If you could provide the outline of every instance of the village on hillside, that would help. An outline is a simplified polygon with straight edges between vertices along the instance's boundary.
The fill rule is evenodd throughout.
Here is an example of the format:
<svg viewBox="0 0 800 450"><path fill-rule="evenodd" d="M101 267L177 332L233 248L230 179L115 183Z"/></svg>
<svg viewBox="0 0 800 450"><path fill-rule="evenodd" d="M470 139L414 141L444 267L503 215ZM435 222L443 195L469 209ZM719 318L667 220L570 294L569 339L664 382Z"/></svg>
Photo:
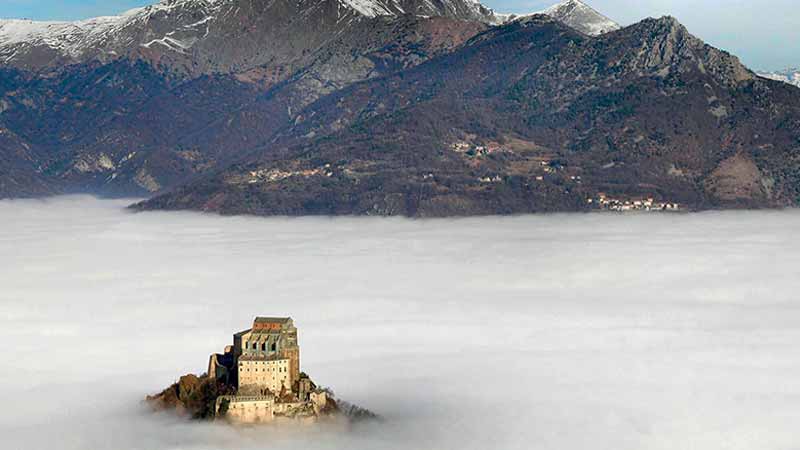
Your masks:
<svg viewBox="0 0 800 450"><path fill-rule="evenodd" d="M633 211L656 212L676 212L684 210L680 204L672 202L656 201L653 197L617 198L611 197L604 193L598 193L596 197L588 199L587 203L594 206L598 209L606 211L626 212Z"/></svg>

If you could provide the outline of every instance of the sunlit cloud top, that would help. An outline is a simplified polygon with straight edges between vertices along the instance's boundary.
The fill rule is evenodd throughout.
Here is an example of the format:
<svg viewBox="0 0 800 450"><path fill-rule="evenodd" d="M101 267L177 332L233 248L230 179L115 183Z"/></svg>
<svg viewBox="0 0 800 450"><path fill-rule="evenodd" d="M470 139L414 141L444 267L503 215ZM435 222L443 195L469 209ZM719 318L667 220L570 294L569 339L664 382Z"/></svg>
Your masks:
<svg viewBox="0 0 800 450"><path fill-rule="evenodd" d="M128 213L124 202L72 197L41 201L0 201L0 342L4 342L4 369L0 373L0 428L4 449L214 450L218 449L391 450L522 450L644 449L767 450L796 448L800 390L800 280L799 211L723 212L637 215L591 214L433 220L370 218L279 218L221 217L191 213ZM185 373L205 371L209 353L218 351L258 315L290 315L299 328L303 370L344 398L382 414L386 423L349 432L306 429L299 434L280 434L269 428L232 429L218 424L186 424L144 412L139 403L146 394L159 391Z"/></svg>

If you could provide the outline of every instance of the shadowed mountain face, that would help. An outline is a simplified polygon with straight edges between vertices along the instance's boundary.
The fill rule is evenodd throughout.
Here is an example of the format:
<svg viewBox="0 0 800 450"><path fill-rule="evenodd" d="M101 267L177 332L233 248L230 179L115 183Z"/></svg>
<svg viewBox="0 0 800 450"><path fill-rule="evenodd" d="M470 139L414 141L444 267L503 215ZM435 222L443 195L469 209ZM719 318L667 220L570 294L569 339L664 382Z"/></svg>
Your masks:
<svg viewBox="0 0 800 450"><path fill-rule="evenodd" d="M38 170L40 178L52 180L53 190L98 192L107 195L142 195L175 185L198 174L217 168L270 141L273 134L294 119L298 111L320 97L354 82L403 70L452 49L486 28L484 24L440 17L422 18L407 16L396 18L381 16L355 23L306 56L305 67L280 73L281 82L265 80L263 72L230 73L186 78L166 75L144 60L121 59L105 64L97 63L73 65L45 76L17 69L0 69L0 107L0 126L35 153L36 169L26 168L25 173ZM8 173L16 173L23 163L15 159L2 163ZM8 196L28 195L35 192L11 188L11 182L2 194ZM9 140L2 152L18 154Z"/></svg>
<svg viewBox="0 0 800 450"><path fill-rule="evenodd" d="M588 199L606 191L622 197L651 196L696 207L786 205L797 201L800 104L796 89L755 77L732 56L703 44L672 18L647 21L593 40L540 15L481 33L457 51L404 72L352 86L315 102L248 164L240 165L144 203L141 208L191 208L233 213L282 214L398 214L424 216L507 213L586 209Z"/></svg>
<svg viewBox="0 0 800 450"><path fill-rule="evenodd" d="M177 0L122 16L142 30L159 20L182 20L185 33L207 26L196 41L175 33L140 32L131 50L42 59L39 66L15 60L0 69L0 197L88 191L108 195L160 195L140 208L189 208L231 213L280 214L397 214L427 216L583 210L602 192L621 198L647 196L696 208L727 206L779 206L796 204L800 185L798 88L756 77L730 55L707 46L671 18L647 21L605 34L598 23L614 24L578 1L570 0L549 10L559 21L540 14L518 18L497 27L489 24L503 20L476 3L335 3L326 1L307 3ZM436 8L431 17L399 14L416 8ZM0 56L8 44L8 29L0 30ZM234 3L248 11L226 10Z"/></svg>
<svg viewBox="0 0 800 450"><path fill-rule="evenodd" d="M29 197L54 194L59 191L59 186L44 177L40 172L40 168L38 164L39 157L31 151L31 147L8 129L0 127L0 198L19 196Z"/></svg>

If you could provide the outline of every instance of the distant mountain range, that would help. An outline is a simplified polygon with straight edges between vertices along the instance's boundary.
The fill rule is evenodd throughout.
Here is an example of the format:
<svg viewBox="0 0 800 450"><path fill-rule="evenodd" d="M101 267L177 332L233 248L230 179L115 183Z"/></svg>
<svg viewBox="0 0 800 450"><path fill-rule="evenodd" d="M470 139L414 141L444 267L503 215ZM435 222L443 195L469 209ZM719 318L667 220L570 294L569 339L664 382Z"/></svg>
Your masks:
<svg viewBox="0 0 800 450"><path fill-rule="evenodd" d="M797 204L800 192L800 89L756 76L734 57L702 43L672 18L651 19L623 28L579 0L569 0L535 15L501 15L471 0L421 1L324 0L255 2L248 0L170 0L121 15L74 23L0 22L0 197L34 196L68 192L91 192L109 196L152 195L140 209L196 209L232 214L364 214L434 216L588 210L600 194L622 199L650 197L694 208L781 206Z"/></svg>
<svg viewBox="0 0 800 450"><path fill-rule="evenodd" d="M784 82L800 87L800 68L796 68L777 72L759 72L760 76L771 79Z"/></svg>
<svg viewBox="0 0 800 450"><path fill-rule="evenodd" d="M102 17L76 22L38 22L27 20L0 20L0 62L5 65L36 70L92 61L107 62L125 57L144 60L179 73L196 76L201 74L241 72L265 66L304 66L303 54L315 51L332 37L366 19L398 17L408 15L419 17L441 17L497 25L523 16L499 14L472 0L332 0L259 2L236 0L166 0L154 5L132 10L120 16ZM584 33L597 35L618 29L618 25L579 0L568 0L538 13L548 15Z"/></svg>
<svg viewBox="0 0 800 450"><path fill-rule="evenodd" d="M38 22L22 20L0 20L0 59L5 65L35 70L91 61L108 62L125 58L140 60L181 75L198 76L203 74L241 72L258 69L292 71L304 66L309 61L305 57L317 50L334 37L368 19L409 15L425 17L431 16L491 23L499 21L490 9L470 0L319 0L307 1L195 0L165 0L160 3L130 11L120 16L104 17L75 22Z"/></svg>

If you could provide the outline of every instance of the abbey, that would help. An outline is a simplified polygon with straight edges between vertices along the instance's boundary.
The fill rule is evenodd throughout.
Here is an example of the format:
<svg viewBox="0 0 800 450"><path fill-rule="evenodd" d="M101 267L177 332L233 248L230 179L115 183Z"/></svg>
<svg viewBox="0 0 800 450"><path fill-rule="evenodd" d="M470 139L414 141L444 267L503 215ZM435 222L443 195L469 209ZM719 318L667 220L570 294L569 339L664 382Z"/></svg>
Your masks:
<svg viewBox="0 0 800 450"><path fill-rule="evenodd" d="M147 401L154 411L172 410L181 415L203 420L223 420L233 424L263 424L287 422L311 423L323 420L329 423L346 423L350 421L379 419L377 415L365 409L343 402L339 404L331 390L318 387L307 374L301 371L298 331L291 317L256 317L249 329L233 334L233 344L225 346L224 352L210 355L207 373L201 375L187 374L158 394L147 397Z"/></svg>
<svg viewBox="0 0 800 450"><path fill-rule="evenodd" d="M252 328L234 335L233 355L235 363L238 391L263 394L268 392L277 393L290 390L299 379L300 370L299 353L300 352L297 340L297 330L291 318L267 318L259 317L254 322Z"/></svg>
<svg viewBox="0 0 800 450"><path fill-rule="evenodd" d="M220 396L217 400L216 415L237 422L253 423L274 421L277 417L309 418L318 416L329 404L327 392L317 389L311 379L300 372L300 348L298 342L298 331L291 318L257 317L250 328L233 335L233 345L226 346L224 354L211 354L207 375L213 380L235 388L235 395Z"/></svg>

